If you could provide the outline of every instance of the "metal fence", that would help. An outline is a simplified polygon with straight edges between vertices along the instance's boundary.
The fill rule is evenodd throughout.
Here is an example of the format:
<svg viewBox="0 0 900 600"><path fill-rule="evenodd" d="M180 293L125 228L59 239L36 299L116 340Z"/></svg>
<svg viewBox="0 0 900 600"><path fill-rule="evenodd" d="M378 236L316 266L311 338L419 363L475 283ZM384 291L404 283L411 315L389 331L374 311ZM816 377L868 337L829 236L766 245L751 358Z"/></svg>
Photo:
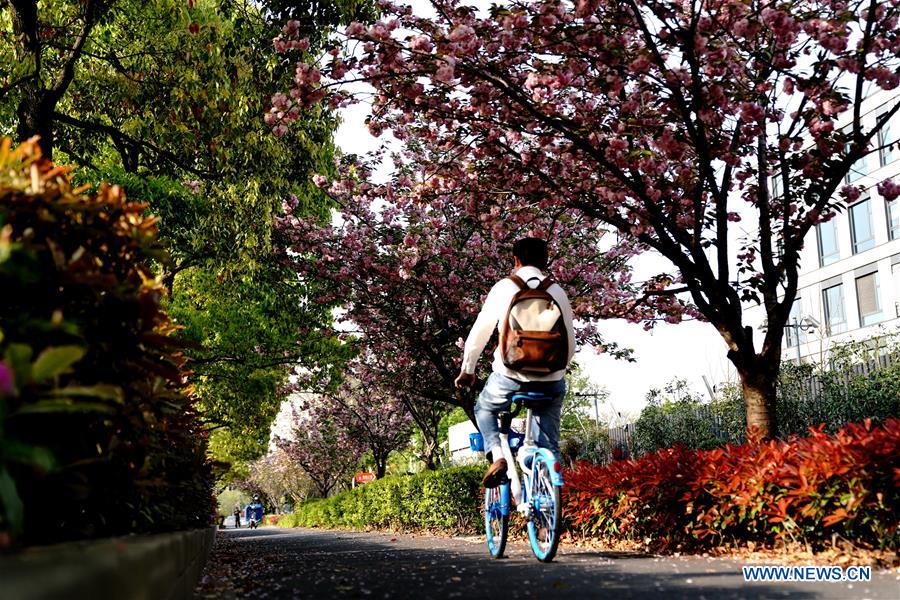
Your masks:
<svg viewBox="0 0 900 600"><path fill-rule="evenodd" d="M799 423L803 427L824 423L836 428L848 423L847 415L855 413L848 409L838 414L829 408L827 397L836 393L841 394L848 407L854 402L851 394L854 381L873 375L879 370L900 363L900 352L877 355L868 360L848 365L834 366L825 374L813 374L801 381L797 381L779 388L779 405L782 409L796 412L795 430ZM740 443L744 442L743 427L735 427L734 421L729 423L721 405L703 404L692 408L692 417L703 421L717 438L725 442ZM634 457L636 426L635 422L608 429L609 455L614 460ZM863 418L875 415L861 414L857 411L856 416ZM743 404L741 399L737 404L743 411ZM780 422L789 421L780 415ZM789 434L797 431L785 431Z"/></svg>
<svg viewBox="0 0 900 600"><path fill-rule="evenodd" d="M873 357L868 360L850 365L832 366L829 379L833 379L836 372L842 381L846 396L848 397L852 381L858 377L870 375L879 370L900 362L900 353L888 353ZM802 393L799 399L812 402L820 400L826 392L826 379L818 374L812 374L805 383L802 389Z"/></svg>

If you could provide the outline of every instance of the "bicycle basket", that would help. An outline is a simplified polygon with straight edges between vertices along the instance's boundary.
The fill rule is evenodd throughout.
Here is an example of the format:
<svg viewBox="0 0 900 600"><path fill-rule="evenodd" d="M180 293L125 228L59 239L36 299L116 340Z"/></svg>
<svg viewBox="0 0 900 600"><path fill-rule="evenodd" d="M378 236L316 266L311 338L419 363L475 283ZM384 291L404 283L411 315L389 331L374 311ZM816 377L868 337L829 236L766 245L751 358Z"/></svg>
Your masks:
<svg viewBox="0 0 900 600"><path fill-rule="evenodd" d="M469 435L470 448L472 452L485 452L484 439L481 433L476 432ZM515 432L510 432L508 441L511 451L517 451L523 444L525 436L522 434Z"/></svg>

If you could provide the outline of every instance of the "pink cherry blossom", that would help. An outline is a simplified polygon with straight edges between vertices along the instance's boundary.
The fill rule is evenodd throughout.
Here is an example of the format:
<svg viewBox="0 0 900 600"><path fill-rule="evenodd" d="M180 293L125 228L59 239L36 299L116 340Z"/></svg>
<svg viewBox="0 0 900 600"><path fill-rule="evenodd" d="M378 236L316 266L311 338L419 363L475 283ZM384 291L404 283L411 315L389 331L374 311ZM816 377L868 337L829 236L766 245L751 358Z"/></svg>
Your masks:
<svg viewBox="0 0 900 600"><path fill-rule="evenodd" d="M814 221L843 208L847 197L833 193L876 134L855 110L871 88L892 89L900 83L900 45L896 25L900 6L895 2L849 4L824 0L763 4L758 10L742 0L720 0L704 3L623 3L616 1L521 0L513 10L485 15L457 0L434 0L438 17L420 17L405 5L383 1L380 23L346 27L345 76L332 78L322 61L298 67L298 82L289 95L303 108L330 96L339 104L354 101L343 80L366 80L374 89L376 108L369 125L376 132L390 131L407 145L398 156L417 186L386 190L340 188L341 211L359 219L345 230L293 231L307 256L322 247L346 260L366 256L364 283L329 291L330 299L366 307L351 319L388 319L373 301L404 289L401 302L417 325L466 321L428 310L453 307L470 317L478 304L440 286L430 265L438 260L445 280L456 272L473 293L501 274L503 250L514 236L533 230L552 231L556 252L574 258L554 265L554 273L568 283L584 273L586 264L598 267L578 297L583 314L596 318L617 314L645 324L687 313L710 320L724 339L748 394L774 395L774 388L757 388L778 367L787 303L795 297L800 250ZM627 282L627 267L613 252L627 258L651 249L678 267L678 283L658 296ZM752 298L779 298L766 304L769 327L762 347L747 335L743 303ZM398 364L412 365L421 359L405 352L438 330L425 328L390 342ZM759 235L732 235L735 214L761 226ZM615 230L621 238L609 251L596 252L596 234ZM416 256L401 251L408 227L421 237ZM290 114L282 107L267 122L274 130L290 123ZM787 184L777 197L766 192L771 176ZM441 354L457 358L452 348L459 329L441 345ZM383 219L375 208L387 199L395 220ZM893 182L879 186L886 198L898 195ZM846 128L835 128L837 116L849 118ZM789 108L776 90L792 93ZM435 217L444 221L443 232L432 228ZM677 288L685 301L672 301ZM337 251L345 243L355 254ZM357 234L365 222L369 234Z"/></svg>
<svg viewBox="0 0 900 600"><path fill-rule="evenodd" d="M887 179L877 184L877 191L884 199L890 202L900 197L900 184L896 183L891 179Z"/></svg>
<svg viewBox="0 0 900 600"><path fill-rule="evenodd" d="M4 362L0 361L0 396L7 396L11 395L15 392L14 377L12 370Z"/></svg>

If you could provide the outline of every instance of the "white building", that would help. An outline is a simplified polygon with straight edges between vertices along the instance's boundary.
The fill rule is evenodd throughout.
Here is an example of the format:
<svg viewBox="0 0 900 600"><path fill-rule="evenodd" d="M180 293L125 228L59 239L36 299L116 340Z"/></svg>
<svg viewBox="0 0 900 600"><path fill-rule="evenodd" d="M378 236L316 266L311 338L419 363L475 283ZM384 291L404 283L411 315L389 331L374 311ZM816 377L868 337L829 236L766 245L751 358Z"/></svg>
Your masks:
<svg viewBox="0 0 900 600"><path fill-rule="evenodd" d="M448 449L451 463L455 465L471 464L483 459L483 454L474 452L470 448L469 436L473 433L477 433L477 429L471 421L467 420L466 421L450 426L448 430Z"/></svg>
<svg viewBox="0 0 900 600"><path fill-rule="evenodd" d="M846 181L867 189L860 198L828 222L818 225L807 237L801 256L797 297L791 313L791 321L805 328L786 327L782 358L796 361L798 354L803 362L820 362L834 343L869 338L884 330L895 330L900 324L900 198L889 203L877 193L876 185L888 177L900 178L900 144L872 152L854 165ZM875 93L864 101L864 124L868 127L881 115L900 101L900 95L895 91ZM873 141L876 148L900 139L900 115L895 115L889 124Z"/></svg>
<svg viewBox="0 0 900 600"><path fill-rule="evenodd" d="M448 453L452 464L457 465L472 464L484 461L484 452L472 452L470 445L470 435L479 432L471 421L467 420L466 421L450 426L448 430ZM511 429L516 432L520 433L524 432L524 418L520 417L512 420Z"/></svg>

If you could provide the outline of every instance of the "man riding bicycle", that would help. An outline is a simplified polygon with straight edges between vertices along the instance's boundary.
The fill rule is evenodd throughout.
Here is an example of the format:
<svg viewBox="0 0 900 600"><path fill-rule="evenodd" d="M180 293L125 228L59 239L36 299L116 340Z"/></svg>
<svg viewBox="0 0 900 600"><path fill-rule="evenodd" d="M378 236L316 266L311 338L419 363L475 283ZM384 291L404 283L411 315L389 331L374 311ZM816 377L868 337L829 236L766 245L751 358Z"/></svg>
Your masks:
<svg viewBox="0 0 900 600"><path fill-rule="evenodd" d="M521 391L542 392L554 400L532 410L537 446L549 449L558 457L561 408L566 389L565 376L566 368L575 353L575 342L572 310L566 293L543 274L548 262L548 244L542 239L530 237L518 240L513 246L514 274L496 283L490 291L465 343L461 371L454 384L459 388L474 385L476 365L485 346L499 325L500 341L494 355L491 374L480 394L475 407L476 421L483 437L486 456L493 461L482 482L486 488L496 487L504 478L508 465L501 452L497 414L509 410L512 394ZM522 327L517 321L526 321L531 314L534 323L557 317L554 325L546 331L525 331L517 337L515 329L539 328L539 324ZM526 308L514 315L514 308L520 304ZM554 349L553 343L562 347Z"/></svg>

